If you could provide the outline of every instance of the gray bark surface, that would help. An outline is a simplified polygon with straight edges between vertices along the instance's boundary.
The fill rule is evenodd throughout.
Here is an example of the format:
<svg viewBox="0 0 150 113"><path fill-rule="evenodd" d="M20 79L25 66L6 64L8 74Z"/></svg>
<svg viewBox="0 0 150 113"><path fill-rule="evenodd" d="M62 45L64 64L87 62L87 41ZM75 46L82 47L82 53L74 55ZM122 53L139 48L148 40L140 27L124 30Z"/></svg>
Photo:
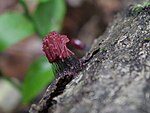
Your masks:
<svg viewBox="0 0 150 113"><path fill-rule="evenodd" d="M148 9L142 10L139 14L132 16L127 14L130 12L123 12L117 15L113 23L109 26L107 31L95 41L89 53L85 57L87 65L82 71L78 73L76 77L66 86L65 92L54 99L58 102L49 108L49 113L150 113L150 41L145 41L145 39L150 37L150 7L146 8Z"/></svg>
<svg viewBox="0 0 150 113"><path fill-rule="evenodd" d="M91 58L88 61L86 68L76 76L72 82L66 86L64 93L56 98L57 104L53 106L49 109L49 113L150 113L150 41L143 41L150 36L150 9L148 9L135 16L126 16L123 14L118 14L116 18L105 34L97 39L91 50L87 56L88 58L91 54Z"/></svg>

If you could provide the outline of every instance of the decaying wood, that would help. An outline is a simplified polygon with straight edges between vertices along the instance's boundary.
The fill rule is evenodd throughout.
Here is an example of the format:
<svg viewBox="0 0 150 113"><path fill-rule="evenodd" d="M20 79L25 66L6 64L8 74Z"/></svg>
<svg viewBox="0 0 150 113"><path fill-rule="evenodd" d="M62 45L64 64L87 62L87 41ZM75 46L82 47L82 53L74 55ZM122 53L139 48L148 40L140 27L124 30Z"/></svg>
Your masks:
<svg viewBox="0 0 150 113"><path fill-rule="evenodd" d="M117 16L113 23L109 27L107 31L104 35L99 37L95 42L91 50L85 58L87 64L86 68L79 73L66 87L63 94L59 95L54 99L58 102L49 108L49 113L150 113L150 41L146 41L145 39L150 37L150 7L145 8L147 9L142 10L139 14L135 15L131 15L129 11L125 11L117 15Z"/></svg>

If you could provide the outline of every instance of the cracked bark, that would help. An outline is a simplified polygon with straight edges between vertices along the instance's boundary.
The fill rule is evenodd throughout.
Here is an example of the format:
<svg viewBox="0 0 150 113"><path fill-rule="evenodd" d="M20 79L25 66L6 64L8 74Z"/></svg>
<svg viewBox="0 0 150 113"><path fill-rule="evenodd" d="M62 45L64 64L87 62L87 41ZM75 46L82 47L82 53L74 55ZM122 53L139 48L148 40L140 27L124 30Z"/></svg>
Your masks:
<svg viewBox="0 0 150 113"><path fill-rule="evenodd" d="M87 65L85 69L80 72L66 87L65 92L54 99L58 102L49 108L49 113L150 113L150 41L145 41L146 38L150 37L150 7L145 10L141 11L138 15L134 16L127 16L125 11L117 15L113 23L109 27L107 31L95 41L91 50L85 57L86 59L89 58L87 61Z"/></svg>

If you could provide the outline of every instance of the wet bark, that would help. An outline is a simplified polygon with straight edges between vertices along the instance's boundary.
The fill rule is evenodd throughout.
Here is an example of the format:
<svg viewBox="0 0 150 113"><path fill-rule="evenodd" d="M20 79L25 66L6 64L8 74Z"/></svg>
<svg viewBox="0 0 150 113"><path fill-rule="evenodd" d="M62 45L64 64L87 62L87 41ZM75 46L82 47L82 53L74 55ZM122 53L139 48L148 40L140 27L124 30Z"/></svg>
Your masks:
<svg viewBox="0 0 150 113"><path fill-rule="evenodd" d="M150 113L150 41L145 39L150 37L150 7L146 7L141 11L137 14L134 14L129 8L121 13L117 14L116 18L115 18L113 23L109 26L107 31L95 41L90 51L84 58L86 61L86 67L80 72L77 75L66 87L63 94L59 95L54 99L58 102L49 108L49 113Z"/></svg>

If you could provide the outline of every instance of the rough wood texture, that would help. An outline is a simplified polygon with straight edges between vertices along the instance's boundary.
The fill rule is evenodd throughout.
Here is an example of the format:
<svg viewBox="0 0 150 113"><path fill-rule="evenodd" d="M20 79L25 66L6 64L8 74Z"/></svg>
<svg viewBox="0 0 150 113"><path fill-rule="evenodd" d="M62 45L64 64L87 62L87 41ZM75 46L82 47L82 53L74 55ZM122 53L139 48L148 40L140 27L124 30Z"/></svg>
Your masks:
<svg viewBox="0 0 150 113"><path fill-rule="evenodd" d="M58 102L53 110L54 113L150 113L150 42L145 42L144 39L150 37L150 12L145 11L136 16L126 17L122 15L118 15L111 27L104 35L97 40L94 46L99 49L99 50L88 63L88 65L85 70L78 75L72 82L72 83L68 85L63 95L60 96L56 99Z"/></svg>
<svg viewBox="0 0 150 113"><path fill-rule="evenodd" d="M125 15L129 12L125 12L118 14L116 18L105 34L97 39L88 55L87 53L86 59L88 58L86 67L83 71L79 73L75 79L73 79L71 83L66 86L64 93L56 98L57 104L53 105L49 110L49 113L150 113L150 41L145 41L146 38L150 37L150 7L142 11L138 15L134 16L129 16Z"/></svg>

